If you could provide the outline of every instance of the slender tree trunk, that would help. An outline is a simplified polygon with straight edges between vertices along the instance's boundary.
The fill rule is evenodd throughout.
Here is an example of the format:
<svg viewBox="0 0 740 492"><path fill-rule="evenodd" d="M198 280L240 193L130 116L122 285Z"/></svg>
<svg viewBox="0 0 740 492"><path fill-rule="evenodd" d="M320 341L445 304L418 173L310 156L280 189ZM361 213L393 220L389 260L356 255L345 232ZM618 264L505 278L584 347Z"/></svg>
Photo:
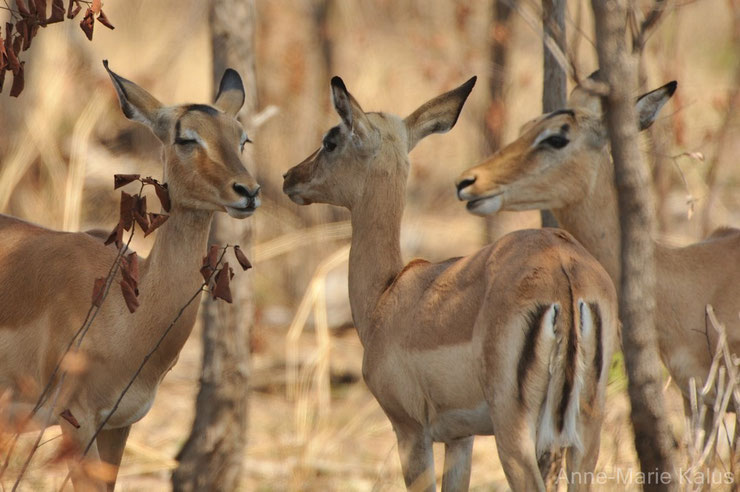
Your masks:
<svg viewBox="0 0 740 492"><path fill-rule="evenodd" d="M195 419L190 436L177 457L179 464L172 477L173 489L177 491L229 491L238 489L244 457L248 416L249 334L253 319L253 301L251 275L247 274L239 277L231 284L233 304L218 303L207 300L202 310L203 334L203 364L200 390L197 398ZM254 51L255 5L253 0L211 0L209 16L212 43L214 92L226 68L234 68L241 74L246 91L246 100L240 115L249 135L248 124L256 109L256 80ZM224 244L239 244L249 255L252 238L252 218L238 221L223 214L217 214L211 232L211 243ZM245 160L249 166L250 159L251 149L245 151Z"/></svg>
<svg viewBox="0 0 740 492"><path fill-rule="evenodd" d="M484 156L492 154L500 149L503 143L503 133L508 116L505 101L505 87L509 71L508 55L510 50L512 6L516 5L517 0L492 0L491 5L491 17L490 72L488 79L488 86L490 101L488 108L484 116L484 135L482 152ZM489 243L496 240L510 230L510 223L518 212L508 212L504 211L485 217L485 242Z"/></svg>
<svg viewBox="0 0 740 492"><path fill-rule="evenodd" d="M619 309L623 327L623 343L636 448L643 472L670 473L674 479L669 481L654 480L644 486L646 490L675 490L674 442L664 416L664 407L654 319L655 303L654 297L655 275L651 234L654 228L654 211L650 193L649 173L643 162L637 139L637 118L634 105L636 82L635 60L628 55L625 40L626 13L624 3L616 0L592 0L596 31L596 43L601 72L608 86L608 95L604 98L607 122L615 169L615 182L618 193L621 230L621 251L622 273L620 281Z"/></svg>
<svg viewBox="0 0 740 492"><path fill-rule="evenodd" d="M566 50L565 9L567 0L542 0L543 46L543 78L542 109L543 113L565 108L567 101L567 75L565 70L558 62L551 52L545 41L548 36L554 39L556 43L565 54ZM562 465L562 453L558 451L553 453L547 452L539 459L540 470L548 490L557 490L556 482ZM540 210L541 219L543 227L558 227L558 223L551 210Z"/></svg>
<svg viewBox="0 0 740 492"><path fill-rule="evenodd" d="M567 102L567 74L550 51L545 41L547 36L552 37L564 53L565 51L566 36L565 23L565 14L566 0L542 0L542 17L544 34L543 41L543 91L542 106L543 112L549 112L564 108ZM550 210L541 210L542 227L558 227L558 222Z"/></svg>

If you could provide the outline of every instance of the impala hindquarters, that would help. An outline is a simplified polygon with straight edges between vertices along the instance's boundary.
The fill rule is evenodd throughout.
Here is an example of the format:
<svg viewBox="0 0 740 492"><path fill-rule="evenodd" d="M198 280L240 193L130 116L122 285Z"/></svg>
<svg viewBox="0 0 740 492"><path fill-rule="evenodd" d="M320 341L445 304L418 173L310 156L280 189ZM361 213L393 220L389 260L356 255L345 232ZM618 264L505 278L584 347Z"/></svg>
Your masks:
<svg viewBox="0 0 740 492"><path fill-rule="evenodd" d="M605 268L616 285L620 285L620 233L617 194L614 182L614 167L610 156L606 126L599 98L578 86L570 96L569 107L539 117L524 126L518 138L482 163L463 172L457 180L458 196L467 202L468 211L481 215L503 210L551 209L562 227L572 233ZM690 416L689 394L690 379L695 378L700 388L709 372L718 337L717 333L707 326L706 305L713 305L718 318L727 328L728 343L734 353L740 354L740 229L720 228L703 241L677 249L655 243L656 289L656 326L661 359L684 396L684 410ZM639 129L643 130L650 126L676 89L675 81L640 96L636 102ZM710 395L705 426L708 431L713 425L712 407L714 396Z"/></svg>
<svg viewBox="0 0 740 492"><path fill-rule="evenodd" d="M569 447L568 464L570 471L590 471L595 466L608 365L616 342L616 304L614 290L606 272L569 234L555 229L516 232L468 257L437 263L415 260L404 267L399 240L409 163L407 154L424 136L452 129L475 80L427 102L404 120L388 113L365 113L339 78L332 79L333 104L342 121L325 135L321 148L285 174L284 191L296 204L329 203L350 209L353 233L349 264L349 292L354 321L364 348L363 374L368 386L390 420L396 433L406 486L413 490L435 490L432 442L446 443L442 490L465 490L469 484L473 435L496 433L499 452L507 479L514 490L545 490L538 466L538 456L554 447Z"/></svg>
<svg viewBox="0 0 740 492"><path fill-rule="evenodd" d="M130 314L118 288L120 272L81 346L87 369L77 374L68 373L55 407L48 398L39 415L42 422L50 411L53 423L59 424L66 439L79 451L85 448L146 355L191 296L199 290L202 280L199 271L207 240L213 212L224 211L239 219L251 215L259 204L258 185L242 164L240 148L248 139L235 117L245 97L240 77L231 69L225 73L214 105L165 106L139 86L109 71L125 116L148 126L163 143L165 178L169 187L171 206L168 220L159 228L149 257L141 261L138 286L140 307ZM12 392L11 410L19 419L28 415L90 307L90 296L96 278L105 277L116 256L116 250L89 234L52 231L12 217L0 216L0 390ZM112 466L108 489L112 489L131 425L145 416L153 402L159 383L174 363L194 324L198 302L190 305L137 377L118 408L93 443L87 456L91 461L100 458ZM105 488L100 482L86 475L84 466L72 465L74 488ZM79 427L59 415L66 409L75 417Z"/></svg>

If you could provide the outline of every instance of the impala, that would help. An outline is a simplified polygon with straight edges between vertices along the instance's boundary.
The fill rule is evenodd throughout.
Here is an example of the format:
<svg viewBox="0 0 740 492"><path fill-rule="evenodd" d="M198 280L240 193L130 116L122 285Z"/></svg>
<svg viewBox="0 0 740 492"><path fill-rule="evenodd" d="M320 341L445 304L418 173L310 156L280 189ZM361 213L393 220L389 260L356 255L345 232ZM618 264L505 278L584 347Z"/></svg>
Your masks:
<svg viewBox="0 0 740 492"><path fill-rule="evenodd" d="M456 182L460 199L468 201L467 207L472 213L487 214L502 210L552 209L560 225L573 234L603 265L617 286L620 281L620 233L617 197L605 123L598 98L578 86L571 95L568 108L543 115L524 126L519 138L477 166L462 173ZM740 229L720 228L702 242L675 249L655 243L656 287L656 325L661 359L684 396L684 410L689 413L689 382L692 377L701 385L709 371L718 335L705 322L705 307L711 304L720 320L727 326L728 342L735 353L740 353ZM636 103L640 130L649 127L662 107L674 93L677 85L675 81L641 96ZM711 403L705 425L712 426Z"/></svg>
<svg viewBox="0 0 740 492"><path fill-rule="evenodd" d="M240 150L248 139L236 116L244 101L244 91L240 75L230 69L225 72L214 105L165 106L139 86L112 72L104 61L125 116L149 127L164 145L164 176L169 188L171 203L170 217L158 231L151 253L140 265L140 308L131 315L119 293L111 290L81 347L88 369L74 378L70 373L55 408L44 408L60 426L65 437L82 450L87 444L148 351L202 283L198 268L206 248L212 214L221 210L238 219L250 216L259 204L258 185L242 164ZM0 389L13 391L12 411L16 416L28 414L71 338L87 314L94 279L105 276L116 256L116 250L89 234L52 231L16 218L0 215ZM141 373L89 451L88 458L119 466L131 425L147 415L162 378L175 363L195 321L198 302L190 305ZM84 467L72 463L72 477L75 488L100 487L104 485L85 476ZM68 409L79 423L78 429L59 414ZM116 475L106 486L112 491Z"/></svg>
<svg viewBox="0 0 740 492"><path fill-rule="evenodd" d="M427 102L405 119L386 113L364 112L338 76L331 81L333 104L342 122L327 132L319 149L285 174L283 190L296 204L326 203L349 208L353 233L349 261L349 296L355 325L364 348L363 375L368 386L390 420L396 434L405 483L412 490L435 490L432 442L446 443L442 490L465 490L469 484L473 436L496 434L499 453L507 479L514 490L545 490L537 459L555 446L568 448L568 471L593 471L597 456L607 370L617 338L617 310L614 290L606 271L566 232L553 229L515 232L471 256L433 263L417 259L403 266L399 239L409 165L408 153L426 136L452 129L476 79Z"/></svg>

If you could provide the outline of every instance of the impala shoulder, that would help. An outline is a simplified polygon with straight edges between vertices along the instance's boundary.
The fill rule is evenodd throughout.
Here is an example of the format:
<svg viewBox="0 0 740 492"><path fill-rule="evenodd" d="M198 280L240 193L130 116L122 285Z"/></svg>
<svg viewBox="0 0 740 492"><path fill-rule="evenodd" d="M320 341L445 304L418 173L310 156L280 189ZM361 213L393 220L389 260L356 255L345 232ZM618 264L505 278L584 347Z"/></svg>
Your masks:
<svg viewBox="0 0 740 492"><path fill-rule="evenodd" d="M395 287L402 277L410 272L426 265L432 265L429 261L420 258L416 258L407 263L403 268L396 276L389 279L386 291L389 292Z"/></svg>

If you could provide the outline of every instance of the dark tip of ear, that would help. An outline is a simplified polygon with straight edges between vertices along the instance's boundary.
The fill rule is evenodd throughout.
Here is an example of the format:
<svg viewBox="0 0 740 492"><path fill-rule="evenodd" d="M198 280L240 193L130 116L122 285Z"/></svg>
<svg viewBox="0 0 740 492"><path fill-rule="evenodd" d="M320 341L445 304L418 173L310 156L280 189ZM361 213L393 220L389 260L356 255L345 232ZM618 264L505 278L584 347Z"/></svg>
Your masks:
<svg viewBox="0 0 740 492"><path fill-rule="evenodd" d="M240 76L236 70L227 67L221 80L218 93L216 98L225 91L234 90L238 90L244 93L244 88L242 80Z"/></svg>
<svg viewBox="0 0 740 492"><path fill-rule="evenodd" d="M664 86L667 92L669 97L673 95L675 93L677 86L677 80L676 82L675 80L670 82Z"/></svg>
<svg viewBox="0 0 740 492"><path fill-rule="evenodd" d="M340 89L345 92L348 92L346 87L342 79L338 76L334 76L331 80L331 86Z"/></svg>
<svg viewBox="0 0 740 492"><path fill-rule="evenodd" d="M109 68L109 64L107 59L104 59L103 62L104 67L108 73L109 75L113 76L117 75Z"/></svg>
<svg viewBox="0 0 740 492"><path fill-rule="evenodd" d="M473 76L467 81L463 84L463 87L467 94L471 92L475 85L477 80L477 76Z"/></svg>

